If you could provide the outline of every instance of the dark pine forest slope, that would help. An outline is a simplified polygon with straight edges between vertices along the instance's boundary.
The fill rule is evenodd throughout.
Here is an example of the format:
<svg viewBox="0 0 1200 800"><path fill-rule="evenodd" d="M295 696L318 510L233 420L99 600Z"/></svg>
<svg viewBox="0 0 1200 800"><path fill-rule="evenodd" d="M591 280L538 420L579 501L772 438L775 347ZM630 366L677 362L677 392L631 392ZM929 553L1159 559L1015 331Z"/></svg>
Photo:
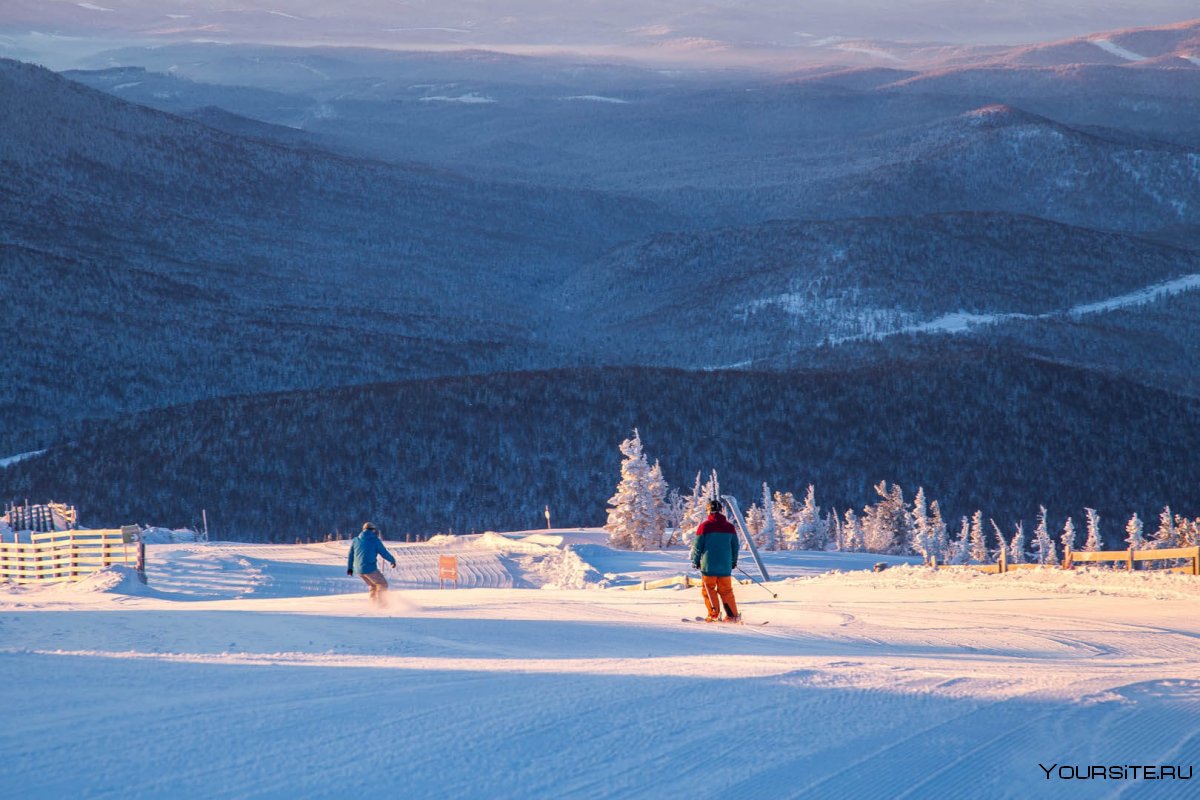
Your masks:
<svg viewBox="0 0 1200 800"><path fill-rule="evenodd" d="M619 471L617 445L637 425L650 456L661 460L669 482L689 488L697 471L718 468L724 488L750 501L768 480L775 489L801 491L812 482L824 507L860 507L872 499L871 482L896 481L911 493L921 484L952 518L980 509L999 520L1031 519L1042 502L1059 522L1088 505L1099 509L1113 530L1135 510L1145 518L1169 502L1181 512L1200 507L1200 489L1180 477L1200 474L1200 403L1097 374L980 349L854 371L781 374L622 369L516 373L207 401L92 425L78 440L4 471L6 492L74 501L92 525L167 519L189 521L206 507L217 536L310 535L349 529L369 517L393 535L408 531L507 529L537 526L546 503L560 524L600 524Z"/></svg>

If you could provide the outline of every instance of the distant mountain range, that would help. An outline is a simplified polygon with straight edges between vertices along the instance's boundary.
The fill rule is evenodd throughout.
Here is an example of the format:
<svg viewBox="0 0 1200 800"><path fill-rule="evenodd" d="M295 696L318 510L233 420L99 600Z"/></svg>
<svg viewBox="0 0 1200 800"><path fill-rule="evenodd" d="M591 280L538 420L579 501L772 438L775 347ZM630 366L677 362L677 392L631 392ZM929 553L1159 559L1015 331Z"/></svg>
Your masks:
<svg viewBox="0 0 1200 800"><path fill-rule="evenodd" d="M864 69L831 64L788 73L692 72L480 53L430 54L193 43L112 51L96 59L105 68L64 74L0 59L0 350L7 356L0 388L0 455L50 450L0 471L0 496L55 494L108 521L222 505L233 534L335 525L364 507L381 520L400 502L427 528L516 524L551 500L587 523L598 522L620 439L638 425L653 453L654 433L674 482L716 466L747 494L760 482L814 481L832 504L864 504L878 479L923 485L957 512L1025 516L1038 504L1151 512L1153 503L1200 504L1188 477L1200 372L1200 70L1188 60L1200 22L1017 48L981 47ZM1108 465L1098 483L1061 465L1071 458ZM939 425L956 432L931 455L921 445ZM790 475L788 463L810 463L812 478ZM712 442L702 458L691 458L697 436Z"/></svg>
<svg viewBox="0 0 1200 800"><path fill-rule="evenodd" d="M585 191L483 183L439 170L349 160L329 153L229 134L206 125L126 103L31 66L0 61L0 98L8 111L1 121L0 219L7 369L22 379L0 383L0 408L10 409L2 437L8 446L31 435L38 444L72 420L216 395L529 365L538 359L538 320L529 313L541 286L625 239L645 234L667 220L648 202Z"/></svg>

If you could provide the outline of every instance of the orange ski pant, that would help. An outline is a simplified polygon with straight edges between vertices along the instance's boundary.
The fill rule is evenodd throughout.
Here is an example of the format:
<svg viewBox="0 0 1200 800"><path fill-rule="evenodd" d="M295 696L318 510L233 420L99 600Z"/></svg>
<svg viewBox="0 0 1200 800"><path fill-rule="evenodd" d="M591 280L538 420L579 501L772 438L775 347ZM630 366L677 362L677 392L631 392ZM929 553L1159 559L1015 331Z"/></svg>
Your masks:
<svg viewBox="0 0 1200 800"><path fill-rule="evenodd" d="M728 615L736 617L738 612L732 586L732 577L702 576L702 591L709 619L719 617L720 608L718 598L724 605Z"/></svg>

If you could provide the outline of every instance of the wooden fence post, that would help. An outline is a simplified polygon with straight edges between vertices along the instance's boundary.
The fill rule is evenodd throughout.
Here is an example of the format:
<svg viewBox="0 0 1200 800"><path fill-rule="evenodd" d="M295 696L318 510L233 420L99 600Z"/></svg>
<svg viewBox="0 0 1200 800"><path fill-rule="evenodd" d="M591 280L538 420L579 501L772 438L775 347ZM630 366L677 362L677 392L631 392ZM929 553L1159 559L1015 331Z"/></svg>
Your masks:
<svg viewBox="0 0 1200 800"><path fill-rule="evenodd" d="M1007 573L1007 548L1002 546L999 554L998 571L1001 575Z"/></svg>
<svg viewBox="0 0 1200 800"><path fill-rule="evenodd" d="M1131 546L1128 551L1127 558L1127 568L1130 572L1134 570L1134 550Z"/></svg>

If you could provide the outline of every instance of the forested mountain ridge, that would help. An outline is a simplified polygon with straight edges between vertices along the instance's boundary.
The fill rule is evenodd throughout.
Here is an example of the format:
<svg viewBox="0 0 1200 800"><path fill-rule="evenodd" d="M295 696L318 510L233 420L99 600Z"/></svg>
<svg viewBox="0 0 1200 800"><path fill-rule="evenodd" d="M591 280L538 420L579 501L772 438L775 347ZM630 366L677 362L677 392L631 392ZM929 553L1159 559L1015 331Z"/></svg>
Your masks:
<svg viewBox="0 0 1200 800"><path fill-rule="evenodd" d="M559 274L619 243L667 224L651 203L593 192L483 183L435 169L374 163L224 133L207 126L120 101L34 66L0 60L0 257L5 323L1 343L12 380L0 382L1 448L41 446L70 421L209 396L543 364L537 330L547 315L530 316L530 299Z"/></svg>
<svg viewBox="0 0 1200 800"><path fill-rule="evenodd" d="M777 356L849 339L885 336L953 314L1029 317L1058 314L1171 279L1200 273L1200 252L1155 243L1130 235L1080 228L1031 217L991 212L826 221L778 221L755 226L666 234L618 248L565 283L561 295L567 307L598 324L578 335L598 352L618 350L644 362L686 367L754 361L763 366L782 366ZM681 334L707 315L720 319L719 335ZM1200 325L1178 320L1195 336Z"/></svg>
<svg viewBox="0 0 1200 800"><path fill-rule="evenodd" d="M350 530L369 517L391 534L536 527L546 504L561 524L599 525L619 474L618 444L637 426L651 460L660 459L668 481L689 491L697 471L719 470L723 488L750 503L766 480L776 489L799 492L812 482L823 507L859 508L875 499L871 484L884 479L939 500L949 520L981 509L1001 523L1031 518L1044 503L1058 522L1089 505L1112 521L1138 511L1146 519L1167 503L1186 513L1200 505L1195 483L1182 478L1200 471L1200 403L1130 381L981 348L949 348L862 369L783 373L693 372L639 368L510 373L212 400L89 425L76 440L0 471L7 494L55 497L75 503L93 526L159 519L191 520L205 507L217 536L305 536Z"/></svg>

